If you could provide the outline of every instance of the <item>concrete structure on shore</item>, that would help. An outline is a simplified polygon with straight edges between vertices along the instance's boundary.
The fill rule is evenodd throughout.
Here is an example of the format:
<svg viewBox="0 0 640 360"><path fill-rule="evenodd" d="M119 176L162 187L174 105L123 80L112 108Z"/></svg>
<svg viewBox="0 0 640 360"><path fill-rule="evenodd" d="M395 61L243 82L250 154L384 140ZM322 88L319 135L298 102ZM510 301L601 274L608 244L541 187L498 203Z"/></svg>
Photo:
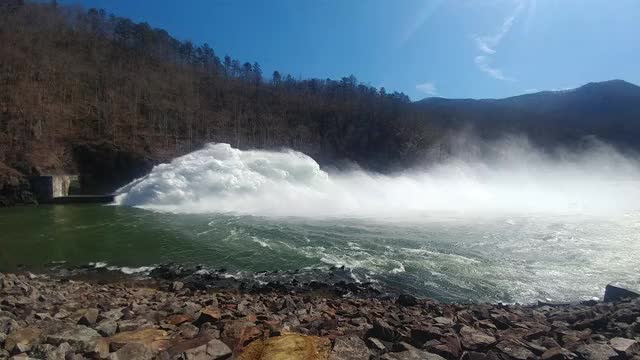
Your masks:
<svg viewBox="0 0 640 360"><path fill-rule="evenodd" d="M39 203L67 204L70 203L109 203L113 201L114 196L110 194L104 195L90 195L82 194L80 176L76 175L62 174L53 174L51 175L33 176L29 178L31 189Z"/></svg>

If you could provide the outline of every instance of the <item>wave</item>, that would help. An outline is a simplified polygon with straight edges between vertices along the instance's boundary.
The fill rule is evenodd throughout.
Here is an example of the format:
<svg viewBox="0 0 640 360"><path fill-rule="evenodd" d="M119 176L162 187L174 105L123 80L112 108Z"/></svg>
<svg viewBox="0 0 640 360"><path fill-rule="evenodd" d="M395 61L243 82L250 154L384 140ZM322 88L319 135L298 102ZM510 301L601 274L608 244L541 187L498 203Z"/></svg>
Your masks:
<svg viewBox="0 0 640 360"><path fill-rule="evenodd" d="M116 204L179 213L196 213L227 212L263 216L293 216L310 217L339 216L393 218L447 212L478 214L501 212L542 213L623 212L636 211L640 198L640 168L636 160L625 156L602 144L580 153L564 153L551 155L538 151L524 142L509 141L494 145L491 157L460 156L439 164L388 175L384 175L357 170L330 173L325 171L309 156L290 150L276 151L240 150L223 143L209 144L202 149L157 166L149 174L117 190Z"/></svg>

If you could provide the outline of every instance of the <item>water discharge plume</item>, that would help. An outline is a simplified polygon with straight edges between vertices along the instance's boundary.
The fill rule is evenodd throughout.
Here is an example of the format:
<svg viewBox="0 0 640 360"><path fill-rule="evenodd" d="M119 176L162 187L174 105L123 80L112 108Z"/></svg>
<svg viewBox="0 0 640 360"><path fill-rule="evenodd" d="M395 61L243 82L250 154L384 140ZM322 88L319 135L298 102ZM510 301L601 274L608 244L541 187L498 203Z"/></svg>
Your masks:
<svg viewBox="0 0 640 360"><path fill-rule="evenodd" d="M638 162L600 143L581 152L557 152L551 155L537 150L521 139L507 139L490 145L488 153L468 152L443 163L389 175L376 174L358 170L326 173L310 156L290 150L279 151L239 150L227 144L208 144L204 148L155 167L150 174L134 181L118 191L117 204L171 212L192 213L228 212L263 216L354 217L418 217L427 213L456 213L485 214L494 212L515 213L623 213L637 210L640 199L640 169Z"/></svg>

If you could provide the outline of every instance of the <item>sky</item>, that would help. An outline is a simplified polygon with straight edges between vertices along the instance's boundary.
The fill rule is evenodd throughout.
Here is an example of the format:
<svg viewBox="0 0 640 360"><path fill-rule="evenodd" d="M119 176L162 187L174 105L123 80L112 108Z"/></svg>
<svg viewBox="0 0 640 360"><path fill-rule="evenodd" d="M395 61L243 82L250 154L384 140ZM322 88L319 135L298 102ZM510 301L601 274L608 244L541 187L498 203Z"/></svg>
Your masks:
<svg viewBox="0 0 640 360"><path fill-rule="evenodd" d="M176 38L200 44L207 42L221 58L227 54L244 62L259 62L267 78L275 70L301 78L339 78L353 74L363 83L405 93L413 100L436 96L451 98L499 98L539 91L575 88L588 82L621 79L640 85L640 0L252 0L64 0L59 2L97 8L166 30Z"/></svg>

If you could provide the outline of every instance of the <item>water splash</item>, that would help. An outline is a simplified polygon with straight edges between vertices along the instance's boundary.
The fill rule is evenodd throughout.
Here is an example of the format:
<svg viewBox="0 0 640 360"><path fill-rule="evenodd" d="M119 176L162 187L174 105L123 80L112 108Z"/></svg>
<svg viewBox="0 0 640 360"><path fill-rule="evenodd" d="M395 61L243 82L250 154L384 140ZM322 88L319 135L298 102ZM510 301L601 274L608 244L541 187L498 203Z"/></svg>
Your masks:
<svg viewBox="0 0 640 360"><path fill-rule="evenodd" d="M265 216L339 216L389 218L405 218L445 212L483 214L495 212L522 213L606 213L635 211L640 203L640 168L637 162L602 144L580 153L563 152L550 155L535 150L525 142L508 141L493 145L491 155L455 157L444 163L390 175L375 174L359 170L327 173L309 156L295 151L243 151L226 144L209 144L202 149L157 166L146 176L132 182L118 191L117 204L171 212L192 213L229 212Z"/></svg>

